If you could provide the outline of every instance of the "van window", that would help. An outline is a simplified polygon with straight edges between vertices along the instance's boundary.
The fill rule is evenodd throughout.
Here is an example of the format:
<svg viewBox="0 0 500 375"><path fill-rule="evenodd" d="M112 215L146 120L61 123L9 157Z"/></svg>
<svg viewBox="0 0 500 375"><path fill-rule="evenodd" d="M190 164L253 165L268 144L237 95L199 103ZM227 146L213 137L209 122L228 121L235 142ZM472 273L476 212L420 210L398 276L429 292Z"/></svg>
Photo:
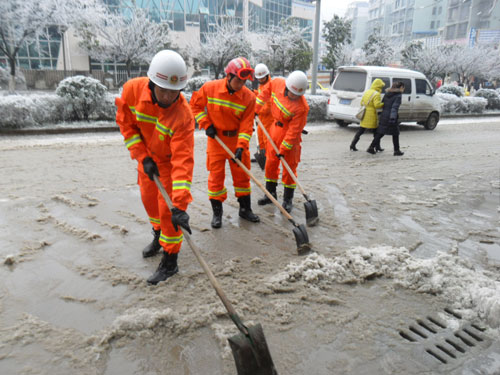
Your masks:
<svg viewBox="0 0 500 375"><path fill-rule="evenodd" d="M393 83L397 81L402 82L404 83L405 89L403 93L404 94L411 94L412 90L411 83L411 79L403 78L398 78L394 77L393 79Z"/></svg>
<svg viewBox="0 0 500 375"><path fill-rule="evenodd" d="M366 72L361 72L341 71L338 75L333 85L333 89L336 90L356 92L361 92L365 91L366 76Z"/></svg>
<svg viewBox="0 0 500 375"><path fill-rule="evenodd" d="M384 83L385 85L382 92L383 92L391 87L390 82L390 78L388 77L373 77L372 80L372 84L375 79L381 79Z"/></svg>
<svg viewBox="0 0 500 375"><path fill-rule="evenodd" d="M415 79L416 89L416 94L423 94L431 96L432 90L427 81L423 79Z"/></svg>

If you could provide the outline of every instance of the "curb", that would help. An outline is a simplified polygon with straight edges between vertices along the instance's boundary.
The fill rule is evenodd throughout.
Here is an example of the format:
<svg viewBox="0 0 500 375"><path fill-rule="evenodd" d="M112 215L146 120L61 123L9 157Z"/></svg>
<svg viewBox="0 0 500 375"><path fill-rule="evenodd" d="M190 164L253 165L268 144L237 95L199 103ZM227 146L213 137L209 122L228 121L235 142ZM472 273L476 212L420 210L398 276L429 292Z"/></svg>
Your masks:
<svg viewBox="0 0 500 375"><path fill-rule="evenodd" d="M11 135L39 135L60 134L83 133L88 133L111 132L115 132L119 131L119 126L111 126L109 127L99 127L77 128L52 128L42 129L44 128L36 129L4 129L0 130L0 136Z"/></svg>

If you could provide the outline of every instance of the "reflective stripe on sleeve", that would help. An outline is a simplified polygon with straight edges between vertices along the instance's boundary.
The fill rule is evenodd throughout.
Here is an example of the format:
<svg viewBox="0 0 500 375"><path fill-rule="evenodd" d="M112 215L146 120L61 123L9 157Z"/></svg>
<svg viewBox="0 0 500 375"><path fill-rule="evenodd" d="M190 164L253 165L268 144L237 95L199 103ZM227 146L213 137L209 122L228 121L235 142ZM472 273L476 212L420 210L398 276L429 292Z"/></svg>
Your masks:
<svg viewBox="0 0 500 375"><path fill-rule="evenodd" d="M252 136L246 133L239 133L238 138L239 139L243 139L249 141L250 141L251 137Z"/></svg>
<svg viewBox="0 0 500 375"><path fill-rule="evenodd" d="M176 180L178 181L173 181L172 185L172 189L175 190L180 190L185 189L189 191L191 190L191 182L186 180Z"/></svg>
<svg viewBox="0 0 500 375"><path fill-rule="evenodd" d="M289 150L292 149L293 145L290 144L283 140L282 143L283 146Z"/></svg>
<svg viewBox="0 0 500 375"><path fill-rule="evenodd" d="M136 144L140 142L142 142L142 140L139 134L134 134L133 136L124 140L125 146L126 144L127 149Z"/></svg>

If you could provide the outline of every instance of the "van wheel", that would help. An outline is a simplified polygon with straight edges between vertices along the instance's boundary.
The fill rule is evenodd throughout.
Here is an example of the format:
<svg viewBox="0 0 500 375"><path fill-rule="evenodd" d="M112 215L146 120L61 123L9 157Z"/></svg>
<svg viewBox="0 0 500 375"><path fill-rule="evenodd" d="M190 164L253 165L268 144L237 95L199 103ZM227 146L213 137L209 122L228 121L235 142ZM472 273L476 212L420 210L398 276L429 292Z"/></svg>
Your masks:
<svg viewBox="0 0 500 375"><path fill-rule="evenodd" d="M435 112L434 112L430 114L428 118L424 124L425 129L430 130L434 130L436 127L439 121L439 115Z"/></svg>
<svg viewBox="0 0 500 375"><path fill-rule="evenodd" d="M337 122L338 126L343 127L347 127L348 125L348 123L342 120L336 120L336 124Z"/></svg>

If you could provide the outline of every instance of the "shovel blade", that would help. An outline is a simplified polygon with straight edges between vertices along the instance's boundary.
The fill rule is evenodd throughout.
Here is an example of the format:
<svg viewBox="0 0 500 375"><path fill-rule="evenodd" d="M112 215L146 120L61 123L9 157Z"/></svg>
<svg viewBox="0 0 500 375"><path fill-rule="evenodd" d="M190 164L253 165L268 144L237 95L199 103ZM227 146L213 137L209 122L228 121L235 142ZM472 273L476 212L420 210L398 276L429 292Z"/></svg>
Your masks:
<svg viewBox="0 0 500 375"><path fill-rule="evenodd" d="M293 232L294 233L297 245L297 250L299 255L303 255L311 251L311 247L306 229L304 225L300 223L300 225L294 227Z"/></svg>
<svg viewBox="0 0 500 375"><path fill-rule="evenodd" d="M277 372L274 366L264 335L261 325L257 323L257 325L247 327L249 335L247 337L243 332L233 336L228 339L234 357L238 375L277 375Z"/></svg>
<svg viewBox="0 0 500 375"><path fill-rule="evenodd" d="M254 156L258 164L262 170L266 170L265 169L266 160L265 149L261 149L255 153Z"/></svg>
<svg viewBox="0 0 500 375"><path fill-rule="evenodd" d="M311 227L316 225L319 221L319 217L318 212L317 205L315 200L309 200L304 203L304 205L306 216L306 224Z"/></svg>

